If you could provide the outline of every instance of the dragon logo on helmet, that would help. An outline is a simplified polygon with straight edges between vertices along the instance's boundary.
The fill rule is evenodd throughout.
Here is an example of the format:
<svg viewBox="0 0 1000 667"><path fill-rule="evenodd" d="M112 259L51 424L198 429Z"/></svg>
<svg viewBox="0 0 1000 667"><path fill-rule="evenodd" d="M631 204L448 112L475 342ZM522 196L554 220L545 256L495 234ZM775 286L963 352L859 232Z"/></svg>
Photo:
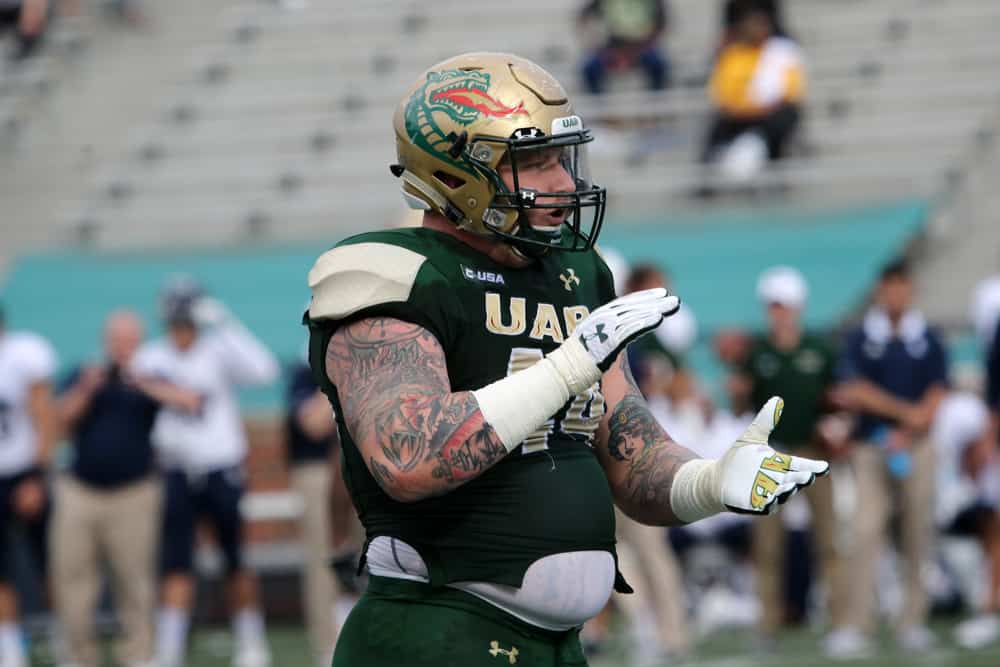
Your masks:
<svg viewBox="0 0 1000 667"><path fill-rule="evenodd" d="M490 117L529 116L521 101L515 106L508 106L488 93L491 78L489 73L472 70L453 69L427 73L427 81L413 93L406 106L405 113L406 132L415 145L435 156L453 163L457 167L475 177L480 178L472 169L461 161L452 159L447 153L452 144L435 119L435 115L441 113L457 124L467 126L484 116Z"/></svg>

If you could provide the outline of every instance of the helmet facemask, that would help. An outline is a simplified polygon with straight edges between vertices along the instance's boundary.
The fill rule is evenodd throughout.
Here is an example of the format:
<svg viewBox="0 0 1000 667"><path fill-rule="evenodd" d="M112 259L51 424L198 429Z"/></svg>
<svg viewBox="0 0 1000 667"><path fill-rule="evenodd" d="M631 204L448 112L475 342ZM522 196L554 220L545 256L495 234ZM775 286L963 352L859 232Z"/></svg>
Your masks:
<svg viewBox="0 0 1000 667"><path fill-rule="evenodd" d="M535 128L517 130L510 138L479 136L466 148L465 156L495 187L495 196L483 216L483 223L488 230L510 243L524 254L534 256L545 254L551 250L584 251L593 247L602 226L606 205L606 190L591 182L586 147L593 139L588 129L547 136ZM542 191L528 187L525 171L557 162L574 186L572 190ZM530 211L552 211L552 222L544 226L532 224ZM508 167L510 171L510 183L500 176L500 169ZM503 157L492 166L493 156L500 153Z"/></svg>

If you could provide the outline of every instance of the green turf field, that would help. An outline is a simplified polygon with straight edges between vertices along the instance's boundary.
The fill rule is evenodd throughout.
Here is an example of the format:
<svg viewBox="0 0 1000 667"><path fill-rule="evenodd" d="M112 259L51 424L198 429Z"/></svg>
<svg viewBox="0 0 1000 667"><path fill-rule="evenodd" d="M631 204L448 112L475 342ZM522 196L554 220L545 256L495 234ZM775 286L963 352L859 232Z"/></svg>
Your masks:
<svg viewBox="0 0 1000 667"><path fill-rule="evenodd" d="M961 650L951 640L951 623L937 623L933 626L941 641L938 649L920 654L904 654L896 649L890 635L883 636L876 651L870 658L848 661L834 661L823 656L820 650L820 635L807 630L794 630L784 633L774 645L763 651L752 633L746 630L721 631L711 635L698 643L695 654L688 659L664 664L691 667L826 667L835 665L849 667L1000 667L1000 644L978 652ZM630 667L623 655L596 658L591 661L591 667Z"/></svg>
<svg viewBox="0 0 1000 667"><path fill-rule="evenodd" d="M985 650L974 652L961 650L951 642L950 623L941 622L933 626L942 640L939 648L922 654L904 654L896 650L889 636L884 637L877 653L866 659L851 661L832 661L823 657L818 651L818 636L807 630L788 631L768 652L761 652L751 632L743 630L718 632L698 643L696 653L686 660L664 663L664 667L822 667L835 665L849 667L1000 667L1000 644ZM187 667L229 667L231 656L231 639L227 630L200 630L193 635ZM310 662L304 630L299 627L272 627L269 632L275 667L314 667ZM620 646L612 646L608 654L592 659L590 667L631 667ZM33 667L50 667L54 664L42 650L33 654Z"/></svg>
<svg viewBox="0 0 1000 667"><path fill-rule="evenodd" d="M918 655L899 653L894 647L889 636L885 637L878 653L864 660L838 662L830 661L817 652L818 637L807 630L791 631L783 635L771 651L762 654L756 646L752 633L743 630L715 633L699 643L696 655L684 661L666 664L696 667L823 667L831 665L843 665L851 667L1000 667L1000 645L978 652L963 651L952 644L949 623L939 623L934 626L942 641L939 649ZM273 628L270 633L275 667L310 667L305 637L301 628ZM203 631L195 635L188 667L219 667L229 665L230 639L228 633ZM630 667L620 650L616 654L592 659L591 667Z"/></svg>

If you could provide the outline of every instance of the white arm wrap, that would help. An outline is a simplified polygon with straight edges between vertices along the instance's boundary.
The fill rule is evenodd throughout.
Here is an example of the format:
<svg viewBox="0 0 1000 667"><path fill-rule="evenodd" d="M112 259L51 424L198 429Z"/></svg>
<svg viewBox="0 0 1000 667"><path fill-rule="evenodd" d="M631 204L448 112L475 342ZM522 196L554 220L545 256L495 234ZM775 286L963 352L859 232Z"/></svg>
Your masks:
<svg viewBox="0 0 1000 667"><path fill-rule="evenodd" d="M676 472L671 487L670 500L671 508L675 516L687 524L721 512L726 509L722 501L720 470L716 460L694 459L683 464Z"/></svg>
<svg viewBox="0 0 1000 667"><path fill-rule="evenodd" d="M473 394L486 421L493 428L508 451L512 451L556 413L569 399L591 386L600 379L601 373L593 360L574 336L556 350L530 367L476 390Z"/></svg>

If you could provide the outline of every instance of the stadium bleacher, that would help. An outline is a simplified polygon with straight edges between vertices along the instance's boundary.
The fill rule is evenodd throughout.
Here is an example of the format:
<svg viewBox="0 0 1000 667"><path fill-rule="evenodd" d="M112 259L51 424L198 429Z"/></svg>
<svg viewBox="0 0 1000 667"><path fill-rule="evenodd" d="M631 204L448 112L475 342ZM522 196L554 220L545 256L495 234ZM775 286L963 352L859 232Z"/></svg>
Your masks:
<svg viewBox="0 0 1000 667"><path fill-rule="evenodd" d="M88 193L69 199L48 224L53 241L97 248L226 245L275 239L321 239L393 221L402 207L385 193L393 142L386 129L398 94L426 64L463 49L509 49L538 59L574 88L579 47L572 25L575 2L562 0L531 8L536 20L521 23L518 3L489 8L430 2L417 9L407 3L371 2L346 9L318 1L294 12L261 2L228 3L201 40L189 33L175 37L188 51L174 71L165 71L155 113L128 129L125 155L99 163ZM1000 84L988 74L1000 58L987 36L999 10L988 3L829 3L805 1L790 4L788 21L808 52L811 74L810 110L805 137L808 152L762 178L762 184L780 188L788 205L844 205L919 197L932 199L947 188L984 135L1000 99ZM604 145L595 145L594 169L610 187L613 209L659 214L702 207L687 195L705 178L693 161L707 109L702 89L718 19L713 5L689 0L673 7L676 21L668 42L681 87L658 95L635 91L628 80L618 94L596 99L579 96L579 106L594 124L610 118L617 125L643 119L657 124L660 142L607 130ZM490 31L468 29L477 23L490 25Z"/></svg>

